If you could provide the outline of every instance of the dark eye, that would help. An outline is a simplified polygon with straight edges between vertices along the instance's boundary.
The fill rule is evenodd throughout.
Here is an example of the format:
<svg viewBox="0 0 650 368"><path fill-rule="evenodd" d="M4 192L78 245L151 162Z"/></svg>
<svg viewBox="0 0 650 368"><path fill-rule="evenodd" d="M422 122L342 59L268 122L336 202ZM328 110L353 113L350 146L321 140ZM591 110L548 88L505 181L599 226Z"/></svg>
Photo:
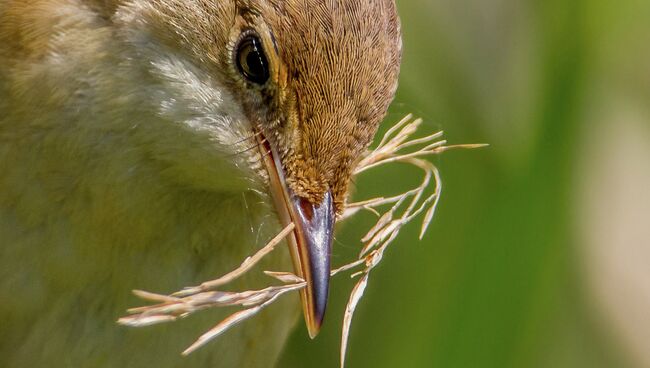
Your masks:
<svg viewBox="0 0 650 368"><path fill-rule="evenodd" d="M249 81L257 84L262 85L268 80L269 76L268 62L262 48L260 40L255 35L247 35L239 43L236 50L235 60L239 72Z"/></svg>

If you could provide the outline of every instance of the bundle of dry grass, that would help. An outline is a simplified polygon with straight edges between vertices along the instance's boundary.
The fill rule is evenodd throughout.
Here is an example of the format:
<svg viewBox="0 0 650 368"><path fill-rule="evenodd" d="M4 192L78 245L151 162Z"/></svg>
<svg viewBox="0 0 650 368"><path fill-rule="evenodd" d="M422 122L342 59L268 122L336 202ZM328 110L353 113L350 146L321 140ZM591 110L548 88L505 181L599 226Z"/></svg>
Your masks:
<svg viewBox="0 0 650 368"><path fill-rule="evenodd" d="M379 197L347 204L341 220L351 217L363 210L373 212L379 219L361 240L363 247L356 259L331 271L332 276L346 271L357 270L350 277L359 278L352 290L344 314L339 362L344 366L348 339L354 312L364 292L371 271L380 263L387 248L395 240L403 226L420 217L420 239L424 235L431 221L441 194L442 185L438 169L424 158L452 148L475 148L483 146L479 144L447 146L441 131L421 138L412 138L421 124L422 119L413 119L412 115L408 115L387 131L376 148L366 154L355 171L355 175L393 163L403 163L412 165L422 170L423 178L420 184L400 194L388 197ZM285 294L305 287L305 281L290 272L263 271L268 275L282 283L257 290L249 290L238 292L217 290L249 271L263 258L273 250L294 228L294 224L289 224L262 248L244 260L240 266L222 277L191 287L187 287L170 295L164 295L138 290L134 291L135 296L156 304L129 309L129 315L119 319L118 323L129 326L139 327L176 320L207 308L237 306L244 309L232 314L201 336L181 354L187 355L242 321L253 316ZM429 189L433 184L433 192L428 195Z"/></svg>

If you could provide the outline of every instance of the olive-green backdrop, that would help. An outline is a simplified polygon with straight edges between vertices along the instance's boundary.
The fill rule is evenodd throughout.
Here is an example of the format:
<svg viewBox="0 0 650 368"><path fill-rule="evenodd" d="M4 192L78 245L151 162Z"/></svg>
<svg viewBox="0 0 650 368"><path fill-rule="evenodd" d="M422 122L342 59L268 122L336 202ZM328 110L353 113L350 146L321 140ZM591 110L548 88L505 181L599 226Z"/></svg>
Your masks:
<svg viewBox="0 0 650 368"><path fill-rule="evenodd" d="M399 91L383 129L409 111L425 119L424 132L443 130L450 143L489 143L491 147L469 151L451 151L432 159L441 170L444 186L442 200L426 238L418 242L416 224L407 228L372 275L352 328L348 357L348 367L632 367L640 364L608 325L606 314L594 299L583 267L585 255L579 224L581 153L600 107L611 99L630 101L648 113L643 101L650 102L650 2L639 0L545 0L398 0L402 23L404 50ZM332 298L324 328L316 340L309 340L302 322L297 326L278 367L337 367L343 309L353 282L344 276L333 281ZM362 197L375 193L392 193L406 182L417 180L416 173L402 167L373 173L357 180L357 195ZM333 257L335 263L350 259L359 248L358 237L371 220L370 215L348 222L338 234Z"/></svg>

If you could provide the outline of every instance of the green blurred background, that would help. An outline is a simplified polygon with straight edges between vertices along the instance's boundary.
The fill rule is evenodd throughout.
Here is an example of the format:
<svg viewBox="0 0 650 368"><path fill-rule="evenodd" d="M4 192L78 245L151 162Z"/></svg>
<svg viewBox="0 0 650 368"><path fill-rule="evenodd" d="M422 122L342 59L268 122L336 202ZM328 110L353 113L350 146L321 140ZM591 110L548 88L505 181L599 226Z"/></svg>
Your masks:
<svg viewBox="0 0 650 368"><path fill-rule="evenodd" d="M650 367L650 107L650 2L646 0L535 0L402 0L397 2L402 21L404 52L400 88L384 128L410 111L426 120L422 133L443 130L450 143L490 143L490 148L447 152L433 159L442 172L444 190L438 211L424 241L417 241L418 224L409 226L387 253L382 264L371 275L369 286L356 314L349 346L347 367ZM326 324L316 340L310 341L301 322L291 339L278 367L337 367L342 314L353 281L340 276L334 282ZM394 193L408 181L417 181L416 173L401 167L358 178L358 198L380 193ZM359 248L358 238L373 218L361 216L344 226L335 243L335 264L351 258Z"/></svg>

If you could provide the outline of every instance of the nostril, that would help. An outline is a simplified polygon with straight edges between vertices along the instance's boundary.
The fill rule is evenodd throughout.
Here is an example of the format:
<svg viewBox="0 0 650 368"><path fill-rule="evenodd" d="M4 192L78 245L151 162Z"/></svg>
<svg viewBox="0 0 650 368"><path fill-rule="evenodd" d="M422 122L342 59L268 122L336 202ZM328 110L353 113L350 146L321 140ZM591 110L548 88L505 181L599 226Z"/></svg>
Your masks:
<svg viewBox="0 0 650 368"><path fill-rule="evenodd" d="M313 218L314 207L313 204L306 199L302 198L298 199L300 210L307 221L311 222Z"/></svg>
<svg viewBox="0 0 650 368"><path fill-rule="evenodd" d="M317 226L317 223L324 221L334 215L331 192L327 191L324 196L323 200L319 203L315 203L304 197L293 195L292 197L293 207L296 213L305 224L308 227Z"/></svg>

